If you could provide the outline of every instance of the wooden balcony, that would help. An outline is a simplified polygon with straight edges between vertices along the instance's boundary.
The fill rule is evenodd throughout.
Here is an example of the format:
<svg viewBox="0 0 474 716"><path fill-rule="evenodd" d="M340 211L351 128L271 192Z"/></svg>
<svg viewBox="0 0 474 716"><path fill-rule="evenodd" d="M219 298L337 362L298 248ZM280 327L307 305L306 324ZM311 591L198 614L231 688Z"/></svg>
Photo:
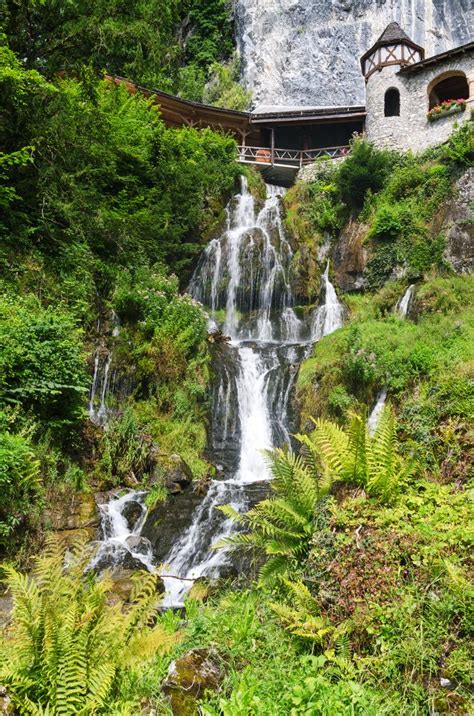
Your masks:
<svg viewBox="0 0 474 716"><path fill-rule="evenodd" d="M240 144L238 159L240 163L255 165L263 175L265 180L270 183L284 184L289 185L293 182L298 171L302 168L321 158L337 159L345 157L349 151L349 146L328 147L308 150L300 150L245 146Z"/></svg>
<svg viewBox="0 0 474 716"><path fill-rule="evenodd" d="M291 167L299 169L306 165L313 163L316 159L325 157L333 159L341 158L347 155L349 151L349 146L330 147L308 150L281 149L275 148L274 149L259 147L239 146L239 162L243 163L260 164L269 164L273 166Z"/></svg>

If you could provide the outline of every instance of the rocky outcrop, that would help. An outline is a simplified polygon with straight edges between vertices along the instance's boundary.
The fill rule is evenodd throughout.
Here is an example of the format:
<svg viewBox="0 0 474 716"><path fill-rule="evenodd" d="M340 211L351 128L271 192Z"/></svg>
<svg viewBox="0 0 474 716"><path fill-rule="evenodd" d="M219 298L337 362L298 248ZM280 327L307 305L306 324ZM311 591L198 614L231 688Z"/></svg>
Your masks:
<svg viewBox="0 0 474 716"><path fill-rule="evenodd" d="M363 224L350 220L343 229L339 238L335 243L331 258L334 267L337 286L344 291L352 291L364 289L364 271L366 267L368 254L367 249L363 243L364 238L367 232L367 227Z"/></svg>
<svg viewBox="0 0 474 716"><path fill-rule="evenodd" d="M193 475L191 469L181 456L177 454L159 454L156 458L158 464L150 484L163 480L165 486L170 494L174 495L182 492L190 486L193 480Z"/></svg>
<svg viewBox="0 0 474 716"><path fill-rule="evenodd" d="M43 515L45 526L72 538L80 532L84 532L89 540L96 539L100 522L99 512L93 494L82 492L57 492L48 496L47 502L48 506Z"/></svg>
<svg viewBox="0 0 474 716"><path fill-rule="evenodd" d="M207 691L218 691L225 675L224 665L217 652L211 649L193 649L170 664L168 675L162 686L164 692L168 697L174 716L193 716L198 713L198 700Z"/></svg>
<svg viewBox="0 0 474 716"><path fill-rule="evenodd" d="M465 274L470 274L474 272L474 217L473 213L474 195L474 169L469 167L456 182L453 199L449 205L441 232L446 235L446 247L444 257L445 261L451 266L456 273Z"/></svg>
<svg viewBox="0 0 474 716"><path fill-rule="evenodd" d="M397 0L372 1L366 0L325 0L318 2L298 0L236 0L235 9L238 45L243 59L243 78L247 87L253 91L254 105L305 105L328 106L365 103L365 87L359 63L360 57L374 42L390 22L397 21L414 41L425 47L427 57L471 41L474 24L474 10L470 0L411 0L401 3Z"/></svg>

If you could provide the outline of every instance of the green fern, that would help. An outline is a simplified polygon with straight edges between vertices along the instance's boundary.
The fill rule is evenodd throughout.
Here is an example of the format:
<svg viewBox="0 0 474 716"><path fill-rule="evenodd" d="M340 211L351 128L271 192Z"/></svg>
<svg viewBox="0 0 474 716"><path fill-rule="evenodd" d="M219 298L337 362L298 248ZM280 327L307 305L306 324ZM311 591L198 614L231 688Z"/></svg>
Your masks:
<svg viewBox="0 0 474 716"><path fill-rule="evenodd" d="M243 515L230 506L220 506L222 512L243 529L218 542L214 547L263 553L268 560L261 569L261 579L266 582L286 576L303 561L310 548L318 506L327 495L334 483L346 483L362 487L369 493L385 501L391 500L413 473L416 464L405 460L399 455L395 418L388 406L383 412L374 435L369 436L365 416L350 414L347 430L327 420L314 420L315 430L309 435L297 434L296 438L301 446L301 455L295 455L290 449L277 449L265 452L273 477L271 487L273 496L259 503Z"/></svg>
<svg viewBox="0 0 474 716"><path fill-rule="evenodd" d="M37 561L31 579L8 566L4 571L13 600L12 626L5 640L0 643L0 682L7 685L19 714L65 716L76 714L87 716L111 711L111 695L127 670L143 663L157 653L167 651L176 641L179 635L167 633L160 625L149 627L156 610L156 575L140 573L136 578L130 606L107 604L114 583L107 576L97 582L91 575L83 576L90 555L82 539L76 540L68 551L68 570L64 569L65 545L60 538L49 538L41 557Z"/></svg>

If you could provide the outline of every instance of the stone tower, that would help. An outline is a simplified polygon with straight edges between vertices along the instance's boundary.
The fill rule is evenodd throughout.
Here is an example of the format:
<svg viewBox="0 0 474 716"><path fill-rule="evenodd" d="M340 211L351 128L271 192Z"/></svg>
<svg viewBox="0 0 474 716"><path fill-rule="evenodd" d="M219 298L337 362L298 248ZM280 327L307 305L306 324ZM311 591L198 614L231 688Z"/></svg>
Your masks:
<svg viewBox="0 0 474 716"><path fill-rule="evenodd" d="M424 59L424 49L412 41L396 22L391 22L373 46L361 57L361 64L366 84L366 108L367 112L366 131L369 140L381 146L392 146L398 144L396 139L403 136L409 129L410 124L409 107L406 84L398 73L402 67L417 63Z"/></svg>

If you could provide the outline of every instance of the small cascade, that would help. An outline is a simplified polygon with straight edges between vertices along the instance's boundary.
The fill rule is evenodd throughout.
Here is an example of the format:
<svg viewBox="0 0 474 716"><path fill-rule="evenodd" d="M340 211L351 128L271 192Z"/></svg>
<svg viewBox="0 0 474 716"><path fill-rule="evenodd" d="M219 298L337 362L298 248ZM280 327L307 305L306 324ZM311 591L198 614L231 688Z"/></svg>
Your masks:
<svg viewBox="0 0 474 716"><path fill-rule="evenodd" d="M98 425L104 425L107 419L108 412L107 403L107 398L110 385L110 370L112 362L112 354L106 348L100 348L96 350L94 358L94 369L90 395L89 402L89 417L91 421Z"/></svg>
<svg viewBox="0 0 474 716"><path fill-rule="evenodd" d="M398 303L396 307L396 312L401 318L406 318L411 305L412 300L414 295L415 285L411 284L407 289L403 296Z"/></svg>
<svg viewBox="0 0 474 716"><path fill-rule="evenodd" d="M316 341L340 328L343 324L343 308L337 297L335 289L329 278L329 271L330 265L328 260L324 274L325 303L314 312L314 316L312 324L312 340Z"/></svg>
<svg viewBox="0 0 474 716"><path fill-rule="evenodd" d="M139 566L144 567L150 571L153 567L153 559L152 546L148 540L140 535L147 515L147 509L144 502L147 493L143 491L139 492L131 491L122 496L115 496L107 503L99 506L101 514L101 527L102 533L97 552L87 570L101 570L119 565L124 567L133 569Z"/></svg>
<svg viewBox="0 0 474 716"><path fill-rule="evenodd" d="M108 399L111 389L111 380L112 350L105 345L104 338L101 343L94 353L94 367L89 400L89 407L88 411L90 420L97 425L103 426L107 421L109 411L108 406ZM117 338L120 334L120 322L116 312L112 310L111 319L112 328L111 333L112 338ZM97 326L99 331L100 325Z"/></svg>
<svg viewBox="0 0 474 716"><path fill-rule="evenodd" d="M386 403L387 395L387 388L384 387L379 393L376 400L375 404L370 414L367 422L367 426L369 434L372 435L374 434L376 429L382 412Z"/></svg>
<svg viewBox="0 0 474 716"><path fill-rule="evenodd" d="M235 525L217 507L229 504L239 511L245 511L267 494L271 476L263 451L291 442L292 420L290 413L291 396L301 361L310 353L313 341L342 326L343 311L329 277L329 262L324 275L326 302L305 320L300 320L294 311L295 302L289 278L293 252L283 229L281 207L282 187L267 186L267 198L259 211L243 177L239 194L231 200L226 211L226 225L223 234L210 242L202 254L189 287L189 293L205 307L209 314L209 330L221 330L231 341L212 345L213 365L211 391L212 406L208 447L210 461L222 467L220 479L211 480L206 494L192 510L186 526L178 529L168 553L162 558L161 534L154 529L153 514L143 524L143 531L153 541L163 567L165 589L164 606L182 606L185 595L196 578L218 576L233 566L234 557L223 550L216 551L212 546L235 530ZM129 537L140 538L142 527L135 525L132 531L118 519L112 519L120 505L112 502L112 509L104 513L105 522L114 525L101 550L118 549L118 556L129 546ZM148 554L147 565L154 562Z"/></svg>

